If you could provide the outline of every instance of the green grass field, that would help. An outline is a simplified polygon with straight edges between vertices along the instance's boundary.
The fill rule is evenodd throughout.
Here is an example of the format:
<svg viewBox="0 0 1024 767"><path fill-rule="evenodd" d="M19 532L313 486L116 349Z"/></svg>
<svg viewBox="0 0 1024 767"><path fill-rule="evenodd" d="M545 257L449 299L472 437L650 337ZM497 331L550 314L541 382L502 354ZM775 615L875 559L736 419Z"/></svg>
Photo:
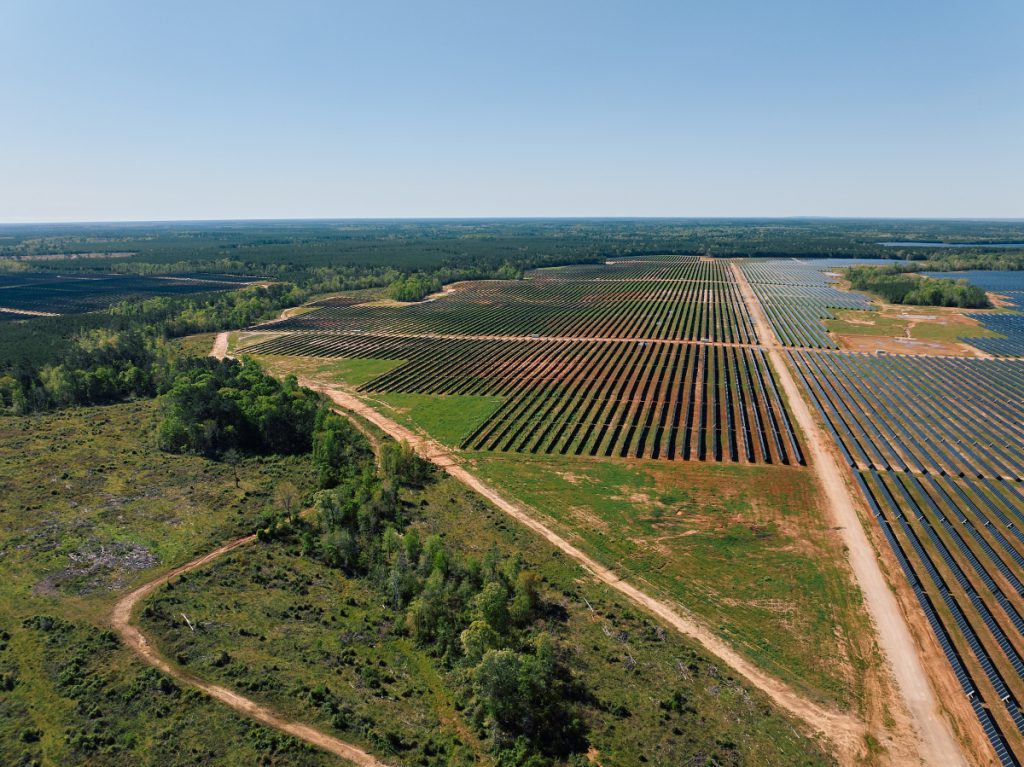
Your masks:
<svg viewBox="0 0 1024 767"><path fill-rule="evenodd" d="M786 467L756 467L674 462L670 463L472 452L469 460L478 474L553 520L556 528L632 581L694 613L764 669L788 681L813 696L856 711L863 703L865 670L876 663L866 614L844 568L841 546L819 508L810 472Z"/></svg>
<svg viewBox="0 0 1024 767"><path fill-rule="evenodd" d="M504 398L492 396L443 395L439 396L415 394L390 393L365 395L367 399L386 405L390 415L403 424L423 431L448 446L458 447L465 438L504 402Z"/></svg>

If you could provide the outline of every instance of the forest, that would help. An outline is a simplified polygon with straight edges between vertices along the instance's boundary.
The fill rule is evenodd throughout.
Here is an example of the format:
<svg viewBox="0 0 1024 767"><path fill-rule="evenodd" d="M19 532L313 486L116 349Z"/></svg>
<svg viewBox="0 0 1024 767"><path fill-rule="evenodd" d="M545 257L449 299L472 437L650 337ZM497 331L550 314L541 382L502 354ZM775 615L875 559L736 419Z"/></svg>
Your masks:
<svg viewBox="0 0 1024 767"><path fill-rule="evenodd" d="M984 243L1020 243L1024 253L1024 224L1012 221L956 221L841 219L572 219L257 221L180 223L0 225L0 265L55 269L74 263L83 268L140 273L169 273L202 263L204 271L229 272L244 266L260 276L293 279L296 273L320 267L390 267L406 272L474 268L483 273L494 272L506 263L527 267L636 255L668 253L715 256L883 257L922 260L934 257L964 258L986 253ZM977 248L961 248L954 255L937 248L883 246L883 242L936 242L961 245L977 244ZM89 258L73 262L45 257L63 254L89 254ZM1010 258L1015 251L1000 250L995 257Z"/></svg>
<svg viewBox="0 0 1024 767"><path fill-rule="evenodd" d="M880 296L890 303L899 304L969 308L986 308L991 305L984 291L962 280L935 279L908 272L900 267L867 266L858 266L847 269L846 276L854 289L866 291Z"/></svg>

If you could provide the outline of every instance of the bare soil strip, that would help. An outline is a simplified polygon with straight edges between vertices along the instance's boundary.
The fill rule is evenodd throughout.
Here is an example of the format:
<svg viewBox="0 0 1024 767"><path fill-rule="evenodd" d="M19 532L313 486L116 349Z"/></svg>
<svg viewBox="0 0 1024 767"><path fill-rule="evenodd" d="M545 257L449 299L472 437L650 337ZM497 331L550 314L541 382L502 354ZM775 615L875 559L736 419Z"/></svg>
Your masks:
<svg viewBox="0 0 1024 767"><path fill-rule="evenodd" d="M250 535L230 542L137 588L117 602L111 616L112 626L127 646L143 660L178 681L198 689L213 698L225 703L237 711L266 725L277 729L343 758L360 767L387 767L384 763L358 747L326 734L312 727L286 718L267 707L259 704L229 689L207 682L196 676L172 666L149 643L144 634L131 623L132 611L139 602L169 581L183 574L201 567L234 550L253 542L257 536Z"/></svg>
<svg viewBox="0 0 1024 767"><path fill-rule="evenodd" d="M561 341L615 343L630 342L655 344L716 346L742 348L759 348L757 344L737 342L693 340L670 338L642 337L618 337L581 335L554 335L460 334L401 332L386 330L367 332L347 331L343 330L320 331L314 328L297 330L276 328L275 324L289 318L283 315L277 319L253 326L252 334L263 332L273 332L279 335L305 335L322 332L339 337L357 337L376 336L392 338L423 338L438 340L524 341Z"/></svg>
<svg viewBox="0 0 1024 767"><path fill-rule="evenodd" d="M597 579L615 589L683 635L698 642L791 714L800 719L836 746L838 759L844 764L858 764L862 761L866 726L855 717L819 706L800 695L786 684L766 673L736 652L733 648L707 628L669 604L655 599L622 579L610 569L599 563L539 521L522 505L506 498L462 466L451 450L398 424L349 393L314 380L300 377L300 384L322 392L341 408L356 413L397 440L405 440L419 454L442 468L523 525L541 536L592 573Z"/></svg>
<svg viewBox="0 0 1024 767"><path fill-rule="evenodd" d="M941 712L906 622L894 595L886 582L875 553L863 527L852 492L829 445L828 439L814 418L784 359L781 346L742 270L733 263L735 274L758 335L767 348L774 371L784 389L794 416L802 431L828 506L848 551L850 564L875 625L881 647L918 735L918 752L923 763L929 765L966 765L964 758L945 717Z"/></svg>
<svg viewBox="0 0 1024 767"><path fill-rule="evenodd" d="M51 317L62 316L58 314L50 312L13 308L0 306L0 312L10 313L28 316L31 317Z"/></svg>
<svg viewBox="0 0 1024 767"><path fill-rule="evenodd" d="M229 332L219 332L215 339L214 344L209 356L218 359L218 360L223 359L227 356L229 336Z"/></svg>

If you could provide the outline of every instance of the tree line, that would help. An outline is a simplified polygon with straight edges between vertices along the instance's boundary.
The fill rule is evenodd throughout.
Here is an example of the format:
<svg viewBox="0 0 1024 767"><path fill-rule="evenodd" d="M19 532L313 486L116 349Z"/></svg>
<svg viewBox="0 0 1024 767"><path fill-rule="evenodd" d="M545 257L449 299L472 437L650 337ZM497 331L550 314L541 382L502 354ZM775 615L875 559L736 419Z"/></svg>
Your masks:
<svg viewBox="0 0 1024 767"><path fill-rule="evenodd" d="M964 280L934 279L911 273L898 267L888 266L859 266L846 269L846 276L854 289L873 293L894 304L972 308L985 308L990 306L986 292Z"/></svg>

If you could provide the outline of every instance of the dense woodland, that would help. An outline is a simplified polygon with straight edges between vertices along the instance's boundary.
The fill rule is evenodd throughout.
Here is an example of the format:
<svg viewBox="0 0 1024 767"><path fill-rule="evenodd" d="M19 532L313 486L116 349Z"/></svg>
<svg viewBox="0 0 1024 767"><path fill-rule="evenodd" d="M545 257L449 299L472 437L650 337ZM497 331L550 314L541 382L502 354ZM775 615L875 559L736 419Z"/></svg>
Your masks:
<svg viewBox="0 0 1024 767"><path fill-rule="evenodd" d="M589 261L601 257L667 253L730 256L878 257L927 259L942 249L881 246L882 242L936 242L961 245L979 243L978 248L956 250L956 258L986 252L983 243L1022 243L1017 258L1024 250L1024 223L1011 221L796 219L554 219L391 221L281 221L109 224L11 225L0 227L0 258L29 259L20 263L33 268L64 268L67 260L44 260L55 254L90 254L90 258L77 261L78 267L133 271L144 266L148 273L178 271L201 262L208 271L231 271L242 265L285 279L308 268L352 266L369 267L389 266L405 272L474 266L482 272L493 272L506 263ZM994 257L1004 257L1012 251L997 251ZM120 254L112 258L95 258L107 253Z"/></svg>
<svg viewBox="0 0 1024 767"><path fill-rule="evenodd" d="M890 303L899 304L969 308L986 308L991 305L984 291L962 280L934 279L911 273L899 267L867 266L858 266L847 269L846 276L853 288L878 295Z"/></svg>

